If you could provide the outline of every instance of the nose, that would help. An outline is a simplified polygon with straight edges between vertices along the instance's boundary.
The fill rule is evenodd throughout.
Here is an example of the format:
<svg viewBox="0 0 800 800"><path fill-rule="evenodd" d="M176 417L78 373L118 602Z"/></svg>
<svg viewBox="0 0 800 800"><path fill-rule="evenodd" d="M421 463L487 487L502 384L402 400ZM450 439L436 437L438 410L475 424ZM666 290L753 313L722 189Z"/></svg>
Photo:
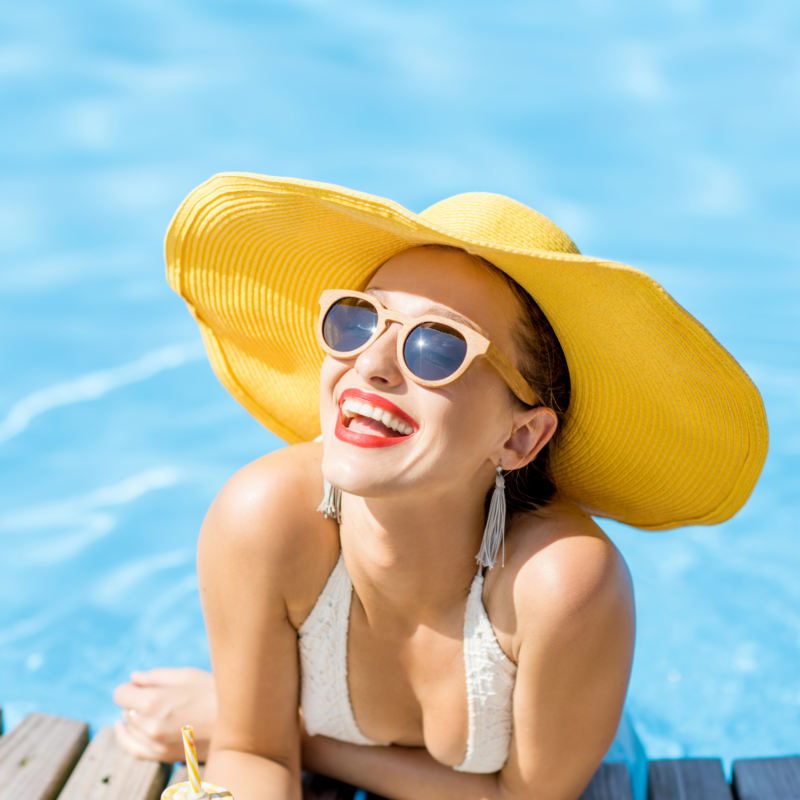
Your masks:
<svg viewBox="0 0 800 800"><path fill-rule="evenodd" d="M397 362L397 338L400 327L397 323L389 323L388 327L384 333L356 358L354 367L362 379L376 388L392 388L402 383L404 377Z"/></svg>

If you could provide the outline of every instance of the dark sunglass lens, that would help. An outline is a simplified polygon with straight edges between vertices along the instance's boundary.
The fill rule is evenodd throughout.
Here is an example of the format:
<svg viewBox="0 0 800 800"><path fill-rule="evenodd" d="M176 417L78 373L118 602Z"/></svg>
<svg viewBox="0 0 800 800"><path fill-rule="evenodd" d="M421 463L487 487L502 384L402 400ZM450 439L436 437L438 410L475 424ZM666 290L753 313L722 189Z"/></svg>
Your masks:
<svg viewBox="0 0 800 800"><path fill-rule="evenodd" d="M413 374L425 380L433 381L445 379L457 371L464 361L468 346L463 336L455 330L444 325L432 323L426 323L416 327L408 336L404 345L404 360Z"/></svg>
<svg viewBox="0 0 800 800"><path fill-rule="evenodd" d="M328 346L335 351L344 353L356 350L364 345L373 335L377 327L378 315L374 306L367 301L357 298L345 298L338 301L329 309L323 324L323 337Z"/></svg>

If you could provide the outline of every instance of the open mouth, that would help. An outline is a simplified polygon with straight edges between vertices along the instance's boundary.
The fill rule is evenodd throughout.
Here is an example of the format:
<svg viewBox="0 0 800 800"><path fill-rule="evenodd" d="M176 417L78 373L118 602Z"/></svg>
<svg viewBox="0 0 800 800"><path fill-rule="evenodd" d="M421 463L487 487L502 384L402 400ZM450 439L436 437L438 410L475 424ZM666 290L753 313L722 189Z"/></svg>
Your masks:
<svg viewBox="0 0 800 800"><path fill-rule="evenodd" d="M382 446L397 443L408 438L415 433L416 427L408 417L395 406L382 398L355 390L346 390L340 401L340 411L336 433L339 438L361 446Z"/></svg>

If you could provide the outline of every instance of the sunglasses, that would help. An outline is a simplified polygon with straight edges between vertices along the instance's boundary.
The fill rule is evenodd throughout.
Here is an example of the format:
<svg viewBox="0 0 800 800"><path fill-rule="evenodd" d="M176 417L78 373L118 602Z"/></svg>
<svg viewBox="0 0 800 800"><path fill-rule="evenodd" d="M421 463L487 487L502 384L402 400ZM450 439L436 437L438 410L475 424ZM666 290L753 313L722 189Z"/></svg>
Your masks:
<svg viewBox="0 0 800 800"><path fill-rule="evenodd" d="M359 292L344 290L325 290L320 297L321 308L317 330L319 344L325 352L336 358L355 358L377 340L392 321L402 325L397 337L397 358L402 372L417 384L428 387L441 387L458 379L476 358L483 357L496 369L519 400L528 405L537 405L537 397L521 374L488 339L473 329L450 319L433 315L413 317L386 308L373 297Z"/></svg>

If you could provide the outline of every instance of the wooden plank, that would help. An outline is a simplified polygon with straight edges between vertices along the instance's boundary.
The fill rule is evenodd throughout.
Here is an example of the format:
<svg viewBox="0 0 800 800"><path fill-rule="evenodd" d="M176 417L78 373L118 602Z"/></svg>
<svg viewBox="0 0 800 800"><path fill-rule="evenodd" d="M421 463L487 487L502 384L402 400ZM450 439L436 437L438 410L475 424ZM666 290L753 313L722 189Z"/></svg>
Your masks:
<svg viewBox="0 0 800 800"><path fill-rule="evenodd" d="M12 731L0 738L0 784L2 796L16 800L54 800L63 786L89 741L89 729L86 723L54 716L35 713L28 716Z"/></svg>
<svg viewBox="0 0 800 800"><path fill-rule="evenodd" d="M632 800L632 792L630 776L627 765L620 763L602 763L581 796L580 800Z"/></svg>
<svg viewBox="0 0 800 800"><path fill-rule="evenodd" d="M732 800L732 794L725 777L720 759L710 758L691 758L691 759L657 760L648 763L648 800Z"/></svg>
<svg viewBox="0 0 800 800"><path fill-rule="evenodd" d="M746 759L733 761L733 789L737 800L800 800L800 757Z"/></svg>
<svg viewBox="0 0 800 800"><path fill-rule="evenodd" d="M166 785L169 767L154 761L138 759L124 751L117 743L112 727L104 727L96 734L72 773L58 800L157 800Z"/></svg>

